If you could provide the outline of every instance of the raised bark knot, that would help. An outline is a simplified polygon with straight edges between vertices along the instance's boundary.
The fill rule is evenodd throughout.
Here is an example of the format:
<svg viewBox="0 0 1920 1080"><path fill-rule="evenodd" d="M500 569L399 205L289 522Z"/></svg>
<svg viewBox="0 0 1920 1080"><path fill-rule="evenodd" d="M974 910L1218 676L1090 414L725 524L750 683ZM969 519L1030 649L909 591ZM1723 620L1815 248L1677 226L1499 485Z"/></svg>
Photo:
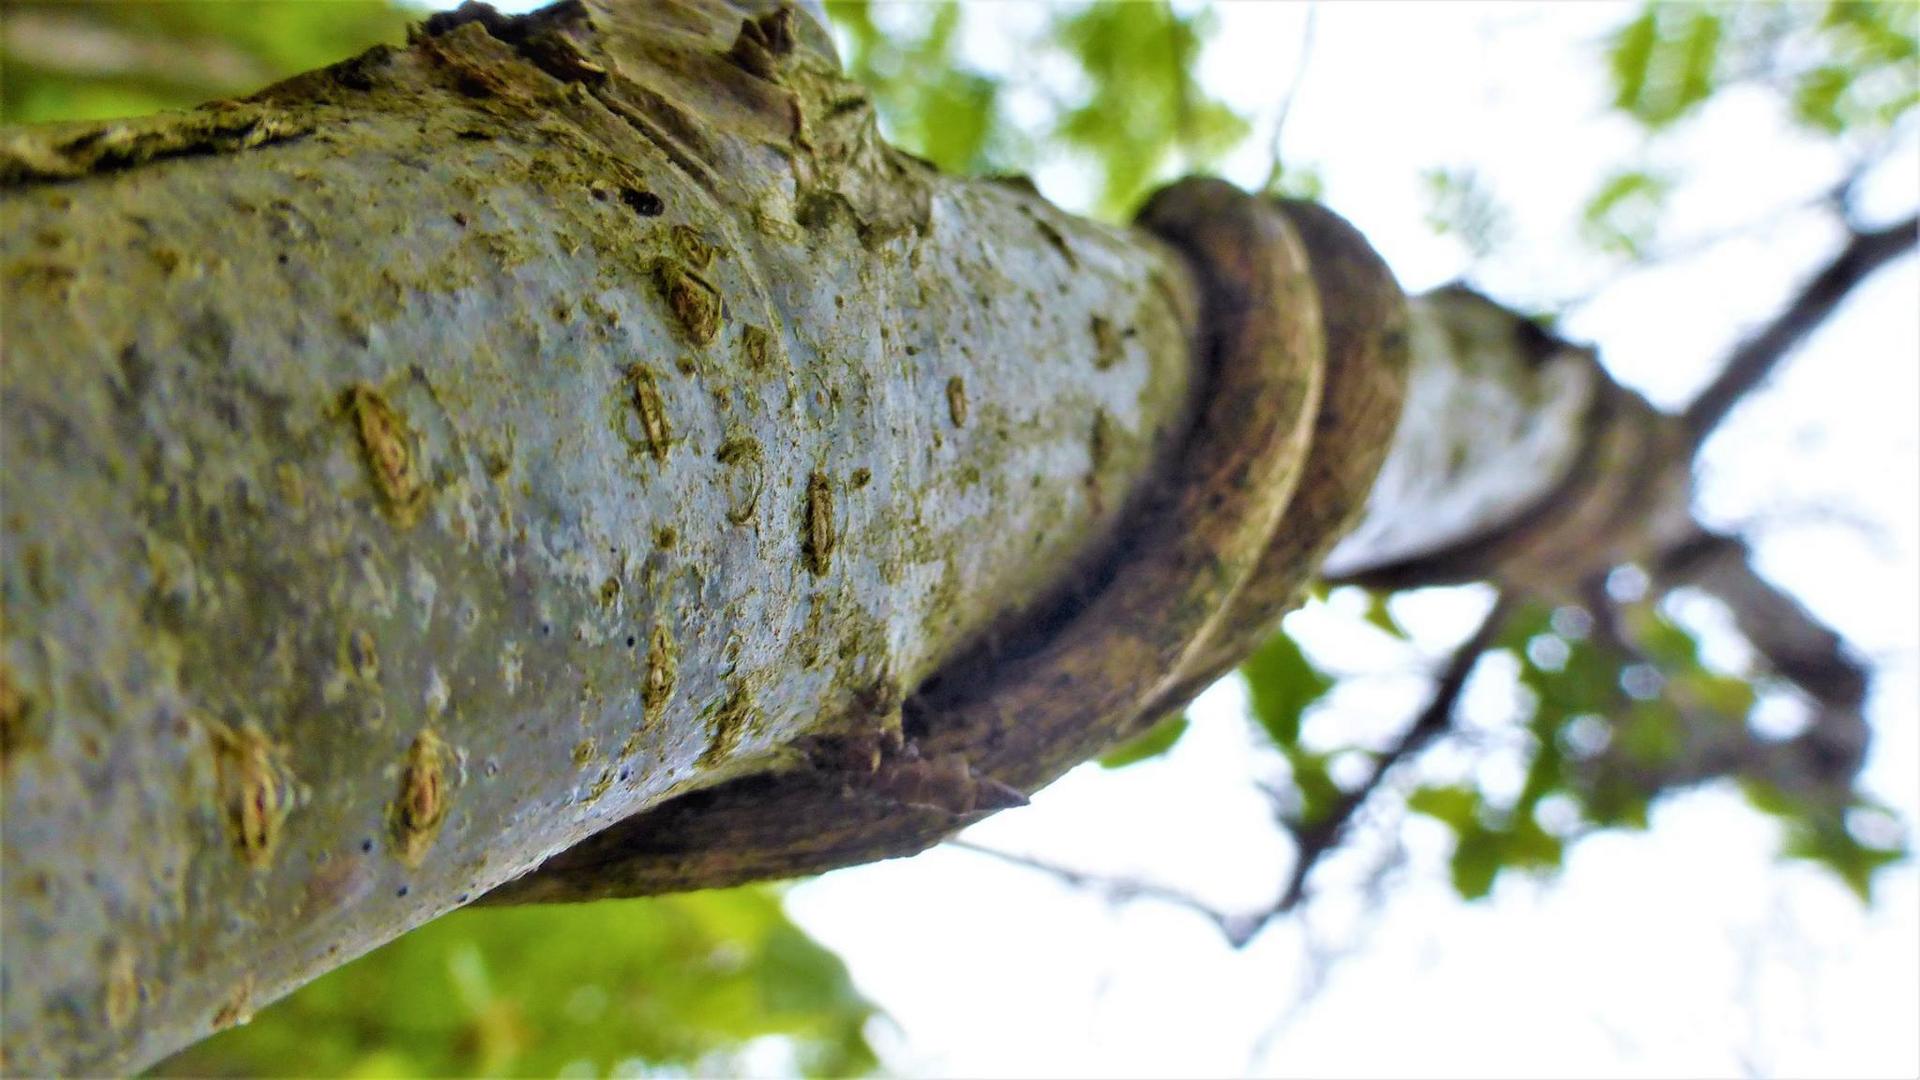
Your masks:
<svg viewBox="0 0 1920 1080"><path fill-rule="evenodd" d="M716 460L728 468L726 517L733 525L745 525L753 520L764 486L764 457L759 442L749 437L736 437L725 441L716 454Z"/></svg>
<svg viewBox="0 0 1920 1080"><path fill-rule="evenodd" d="M1096 369L1104 371L1113 368L1123 357L1120 335L1110 320L1095 314L1090 320L1090 328L1094 343L1094 364Z"/></svg>
<svg viewBox="0 0 1920 1080"><path fill-rule="evenodd" d="M662 720L675 688L677 663L675 647L671 636L664 626L657 625L650 631L644 679L641 689L644 722L650 727L658 725Z"/></svg>
<svg viewBox="0 0 1920 1080"><path fill-rule="evenodd" d="M958 375L949 379L946 385L946 396L950 421L956 429L964 427L968 413L968 400L964 380Z"/></svg>
<svg viewBox="0 0 1920 1080"><path fill-rule="evenodd" d="M796 42L793 29L793 9L786 4L765 15L744 20L726 57L736 66L762 79L773 81L777 79L779 62L793 52Z"/></svg>
<svg viewBox="0 0 1920 1080"><path fill-rule="evenodd" d="M298 800L297 780L286 760L285 750L276 744L256 722L249 719L237 730L212 720L204 722L212 743L218 796L223 817L237 853L248 866L257 870L268 867L283 835L285 822Z"/></svg>
<svg viewBox="0 0 1920 1080"><path fill-rule="evenodd" d="M719 291L698 272L670 259L660 262L656 269L656 284L685 336L694 344L709 345L717 336L722 320L722 304Z"/></svg>
<svg viewBox="0 0 1920 1080"><path fill-rule="evenodd" d="M838 541L834 511L834 497L830 480L819 471L809 475L804 510L803 552L808 570L815 575L825 575L830 567L830 560Z"/></svg>
<svg viewBox="0 0 1920 1080"><path fill-rule="evenodd" d="M735 686L728 696L711 708L711 730L708 744L700 756L698 764L703 767L709 767L720 763L732 755L744 735L757 722L758 710L746 688Z"/></svg>
<svg viewBox="0 0 1920 1080"><path fill-rule="evenodd" d="M475 22L489 36L514 47L519 54L547 74L563 82L581 82L596 86L608 77L608 70L590 58L566 32L571 27L591 29L591 12L578 0L565 0L528 14L512 15L499 12L489 4L468 0L454 10L435 13L408 34L409 44L417 46L431 38L440 37Z"/></svg>
<svg viewBox="0 0 1920 1080"><path fill-rule="evenodd" d="M657 377L652 370L643 365L636 364L628 367L626 377L629 401L639 424L640 436L636 439L624 425L621 432L633 452L650 454L658 463L666 460L672 437L672 433Z"/></svg>
<svg viewBox="0 0 1920 1080"><path fill-rule="evenodd" d="M392 407L376 389L364 383L357 383L345 392L342 405L356 428L365 461L377 492L392 517L403 528L412 524L429 491L418 462L414 434L402 414Z"/></svg>
<svg viewBox="0 0 1920 1080"><path fill-rule="evenodd" d="M32 701L16 687L11 672L4 663L0 663L0 769L4 769L16 753L37 747L42 741L33 723L35 709Z"/></svg>
<svg viewBox="0 0 1920 1080"><path fill-rule="evenodd" d="M392 838L401 861L408 867L418 867L434 841L447 815L449 800L446 772L451 754L445 742L430 728L422 728L410 745L402 766L399 791L389 813Z"/></svg>
<svg viewBox="0 0 1920 1080"><path fill-rule="evenodd" d="M721 294L705 275L715 260L717 250L693 227L683 224L674 226L669 232L671 253L657 260L654 269L656 287L675 319L684 337L696 345L709 345L717 336L724 318L724 306Z"/></svg>
<svg viewBox="0 0 1920 1080"><path fill-rule="evenodd" d="M110 1028L116 1031L124 1029L134 1018L141 1004L142 992L141 981L138 976L136 954L124 943L116 943L109 951L103 990L103 1012Z"/></svg>
<svg viewBox="0 0 1920 1080"><path fill-rule="evenodd" d="M741 340L747 362L751 370L758 372L766 370L772 358L772 335L762 327L747 324L741 331Z"/></svg>

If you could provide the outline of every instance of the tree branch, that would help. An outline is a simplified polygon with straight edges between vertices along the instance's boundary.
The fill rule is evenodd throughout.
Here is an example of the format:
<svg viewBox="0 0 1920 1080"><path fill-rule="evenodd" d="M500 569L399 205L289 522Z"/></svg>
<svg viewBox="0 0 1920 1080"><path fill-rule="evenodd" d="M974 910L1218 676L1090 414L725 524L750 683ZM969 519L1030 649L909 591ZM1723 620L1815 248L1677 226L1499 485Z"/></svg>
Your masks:
<svg viewBox="0 0 1920 1080"><path fill-rule="evenodd" d="M1852 653L1844 639L1795 600L1756 572L1744 542L1701 529L1687 540L1668 549L1653 567L1655 582L1665 590L1684 585L1699 588L1728 606L1740 631L1772 671L1795 685L1812 701L1814 717L1807 731L1783 743L1758 743L1741 755L1746 772L1783 788L1799 786L1822 792L1827 800L1843 805L1864 758L1869 732L1863 714L1870 681L1866 667Z"/></svg>
<svg viewBox="0 0 1920 1080"><path fill-rule="evenodd" d="M1768 324L1736 349L1721 372L1683 412L1683 422L1694 447L1701 445L1741 399L1763 382L1787 355L1830 316L1853 289L1880 267L1913 247L1920 216L1910 216L1890 226L1873 231L1850 230L1849 242L1833 260L1807 283L1793 301Z"/></svg>
<svg viewBox="0 0 1920 1080"><path fill-rule="evenodd" d="M1290 911L1303 898L1306 880L1321 858L1340 842L1351 820L1396 765L1420 752L1451 726L1456 704L1481 656L1492 646L1518 602L1515 593L1502 590L1478 628L1454 651L1438 678L1429 702L1398 742L1379 757L1375 771L1365 784L1346 794L1321 819L1292 829L1299 852L1288 885L1268 917Z"/></svg>
<svg viewBox="0 0 1920 1080"><path fill-rule="evenodd" d="M1030 856L989 847L956 838L946 842L945 846L989 857L1011 865L1047 874L1072 887L1099 890L1115 903L1144 899L1155 900L1199 914L1214 924L1231 944L1238 948L1251 935L1243 932L1248 918L1221 911L1195 896L1177 889L1132 878L1097 874L1068 867Z"/></svg>

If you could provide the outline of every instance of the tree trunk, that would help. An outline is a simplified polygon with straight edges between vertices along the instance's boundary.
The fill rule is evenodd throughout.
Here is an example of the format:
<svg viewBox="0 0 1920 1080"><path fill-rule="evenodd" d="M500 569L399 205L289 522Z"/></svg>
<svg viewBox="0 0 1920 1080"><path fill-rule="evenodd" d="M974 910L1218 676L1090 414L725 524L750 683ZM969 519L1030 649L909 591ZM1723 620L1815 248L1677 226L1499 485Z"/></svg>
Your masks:
<svg viewBox="0 0 1920 1080"><path fill-rule="evenodd" d="M574 898L732 883L917 851L1178 706L1267 633L1360 510L1390 444L1393 456L1333 574L1395 584L1494 573L1557 589L1673 534L1685 511L1685 462L1619 475L1621 461L1667 462L1672 427L1579 352L1470 294L1443 292L1407 310L1387 271L1345 223L1312 206L1269 207L1204 181L1163 192L1129 231L1070 218L1017 182L955 180L881 144L864 93L840 79L817 22L758 2L597 0L508 19L476 5L429 20L404 51L383 48L239 101L137 122L0 132L0 262L8 304L1 367L0 734L4 734L4 1068L21 1074L134 1070L427 919L546 865L500 898ZM1413 420L1394 433L1411 346Z"/></svg>

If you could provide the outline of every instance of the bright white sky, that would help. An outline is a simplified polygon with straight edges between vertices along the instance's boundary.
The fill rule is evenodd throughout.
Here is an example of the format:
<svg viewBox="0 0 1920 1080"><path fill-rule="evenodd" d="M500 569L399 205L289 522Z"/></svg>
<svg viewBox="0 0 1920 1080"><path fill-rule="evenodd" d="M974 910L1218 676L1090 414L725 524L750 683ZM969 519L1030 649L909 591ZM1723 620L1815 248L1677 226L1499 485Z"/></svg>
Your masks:
<svg viewBox="0 0 1920 1080"><path fill-rule="evenodd" d="M970 852L942 848L912 860L842 871L793 889L789 910L846 959L859 985L893 1017L874 1034L892 1071L923 1076L1186 1075L1435 1076L1920 1075L1920 880L1911 864L1882 875L1873 912L1820 872L1776 861L1776 831L1729 790L1708 789L1663 803L1648 834L1599 836L1577 845L1554 881L1502 880L1490 902L1462 905L1445 884L1445 830L1418 819L1401 831L1409 866L1371 914L1333 866L1309 912L1233 952L1200 917L1150 901L1120 905ZM1815 216L1785 212L1835 179L1838 159L1785 128L1762 97L1733 94L1652 152L1690 176L1673 201L1674 240L1747 229L1700 256L1621 280L1573 239L1578 209L1604 174L1641 148L1639 132L1607 114L1597 43L1631 8L1592 5L1326 4L1283 146L1289 161L1322 169L1329 203L1360 227L1414 292L1468 272L1467 253L1423 224L1422 169L1474 166L1512 214L1511 242L1473 275L1484 289L1513 304L1599 290L1562 328L1597 345L1614 372L1664 406L1683 403L1730 347L1833 250L1838 235ZM1721 526L1753 525L1762 567L1841 629L1878 665L1870 788L1911 823L1920 817L1920 441L1920 273L1911 257L1875 277L1708 449L1702 512ZM977 842L1082 868L1177 885L1228 909L1256 909L1276 894L1291 859L1249 778L1258 767L1235 683L1204 696L1192 731L1169 758L1110 774L1086 767L968 834ZM1209 86L1260 123L1226 175L1253 186L1266 175L1265 127L1292 77L1307 7L1245 3L1220 6L1221 29L1202 67ZM1406 658L1341 652L1355 620L1338 603L1295 615L1288 626L1321 654L1390 671L1319 721L1375 730L1410 715L1422 692ZM972 8L968 49L978 65L1016 78L1024 62L1008 35L1043 18L1041 5L1015 1ZM1437 657L1472 625L1485 599L1471 591L1412 598L1398 609ZM1891 218L1920 200L1920 150L1910 145L1869 184L1870 208ZM1484 666L1468 701L1472 719L1496 728L1509 699L1501 671ZM1087 201L1078 175L1054 168L1037 174L1041 190L1070 207ZM1316 949L1341 950L1320 992L1306 997ZM1738 657L1722 633L1711 652Z"/></svg>

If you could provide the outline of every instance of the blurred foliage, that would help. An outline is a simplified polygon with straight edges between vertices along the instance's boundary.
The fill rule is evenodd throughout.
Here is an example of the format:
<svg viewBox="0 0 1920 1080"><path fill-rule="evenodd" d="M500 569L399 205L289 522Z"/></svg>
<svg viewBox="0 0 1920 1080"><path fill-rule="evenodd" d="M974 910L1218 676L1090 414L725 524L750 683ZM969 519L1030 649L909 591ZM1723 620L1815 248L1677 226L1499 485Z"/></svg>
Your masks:
<svg viewBox="0 0 1920 1080"><path fill-rule="evenodd" d="M1507 215L1485 178L1472 168L1453 169L1438 168L1427 170L1422 177L1430 205L1425 221L1437 234L1457 238L1474 258L1485 258L1505 240L1509 231Z"/></svg>
<svg viewBox="0 0 1920 1080"><path fill-rule="evenodd" d="M888 138L945 170L962 173L987 172L1027 155L1029 147L1005 122L1001 110L1001 82L966 66L959 57L959 32L963 11L957 0L941 0L928 4L874 4L864 0L828 0L828 14L842 34L844 64L850 76L870 89ZM884 28L875 21L875 7L883 8L893 21Z"/></svg>
<svg viewBox="0 0 1920 1080"><path fill-rule="evenodd" d="M1635 168L1615 172L1604 180L1583 211L1581 229L1582 238L1599 250L1637 260L1644 257L1658 230L1661 210L1673 185L1671 179L1644 169Z"/></svg>
<svg viewBox="0 0 1920 1080"><path fill-rule="evenodd" d="M1197 61L1214 26L1209 10L1181 11L1162 1L1047 6L1043 23L1019 48L1034 61L1031 76L1012 88L1003 78L968 66L960 54L968 11L955 0L926 4L872 3L867 0L828 0L828 12L839 32L848 71L872 91L888 138L945 169L962 173L1023 172L1046 160L1066 160L1093 176L1094 213L1113 220L1127 215L1155 183L1216 161L1247 135L1247 122L1200 88ZM1040 102L1016 117L1009 90L1026 89ZM1318 178L1305 170L1287 179L1299 191L1317 191ZM1056 72L1065 88L1047 86L1039 76L1041 71Z"/></svg>
<svg viewBox="0 0 1920 1080"><path fill-rule="evenodd" d="M209 99L247 94L281 78L343 59L379 42L399 43L416 12L379 0L329 0L323 4L277 0L115 0L109 3L76 3L71 0L7 0L0 8L0 118L7 122L104 119L193 106Z"/></svg>
<svg viewBox="0 0 1920 1080"><path fill-rule="evenodd" d="M1832 139L1862 159L1884 147L1889 132L1909 119L1920 98L1920 5L1880 0L1829 0L1823 3L1696 3L1648 2L1605 45L1613 108L1639 125L1653 145L1726 92L1742 88L1773 97L1785 120L1812 137ZM1647 257L1672 180L1643 165L1625 168L1605 178L1583 210L1582 235L1597 249L1633 260Z"/></svg>
<svg viewBox="0 0 1920 1080"><path fill-rule="evenodd" d="M1050 28L1049 40L1074 60L1086 82L1086 93L1051 124L1046 143L1078 150L1097 165L1101 178L1096 212L1113 217L1130 211L1154 182L1168 178L1168 166L1176 161L1182 170L1203 168L1234 147L1248 132L1247 122L1199 87L1197 64L1206 36L1214 30L1210 11L1202 9L1186 15L1162 0L1149 3L1097 3L1056 13Z"/></svg>
<svg viewBox="0 0 1920 1080"><path fill-rule="evenodd" d="M415 1077L457 1075L735 1075L772 1072L838 1076L869 1072L876 1064L862 1032L874 1009L855 991L841 962L787 920L772 889L751 887L650 899L539 907L466 909L443 917L309 984L244 1025L204 1041L154 1068L155 1075Z"/></svg>
<svg viewBox="0 0 1920 1080"><path fill-rule="evenodd" d="M1114 748L1098 758L1099 765L1109 769L1118 768L1162 756L1168 752L1189 727L1189 718L1183 713L1175 713L1163 719L1141 735Z"/></svg>
<svg viewBox="0 0 1920 1080"><path fill-rule="evenodd" d="M1616 107L1651 130L1663 129L1702 108L1717 92L1749 84L1779 94L1791 120L1819 134L1873 137L1893 126L1919 100L1920 16L1912 4L1857 0L1830 0L1826 3L1650 3L1612 37L1607 51Z"/></svg>
<svg viewBox="0 0 1920 1080"><path fill-rule="evenodd" d="M1455 835L1451 880L1462 898L1482 898L1504 870L1550 872L1560 867L1566 843L1595 828L1646 828L1651 802L1669 791L1723 775L1739 779L1757 807L1781 819L1786 839L1782 854L1822 864L1867 901L1874 870L1906 857L1896 820L1858 796L1850 806L1809 805L1743 776L1738 763L1701 749L1708 737L1723 736L1716 746L1760 744L1745 728L1758 701L1754 681L1707 668L1693 635L1652 603L1640 602L1621 612L1630 650L1592 633L1593 617L1584 608L1530 604L1508 621L1488 657L1503 654L1514 670L1524 783L1512 794L1470 781L1421 784L1405 795L1406 809L1444 823ZM1282 806L1289 828L1308 831L1354 786L1337 783L1328 764L1352 752L1380 759L1373 747L1315 745L1303 736L1301 717L1324 704L1338 680L1318 670L1285 633L1276 635L1243 665L1253 723L1290 769L1291 802ZM1406 635L1377 596L1369 601L1366 620L1396 638Z"/></svg>

